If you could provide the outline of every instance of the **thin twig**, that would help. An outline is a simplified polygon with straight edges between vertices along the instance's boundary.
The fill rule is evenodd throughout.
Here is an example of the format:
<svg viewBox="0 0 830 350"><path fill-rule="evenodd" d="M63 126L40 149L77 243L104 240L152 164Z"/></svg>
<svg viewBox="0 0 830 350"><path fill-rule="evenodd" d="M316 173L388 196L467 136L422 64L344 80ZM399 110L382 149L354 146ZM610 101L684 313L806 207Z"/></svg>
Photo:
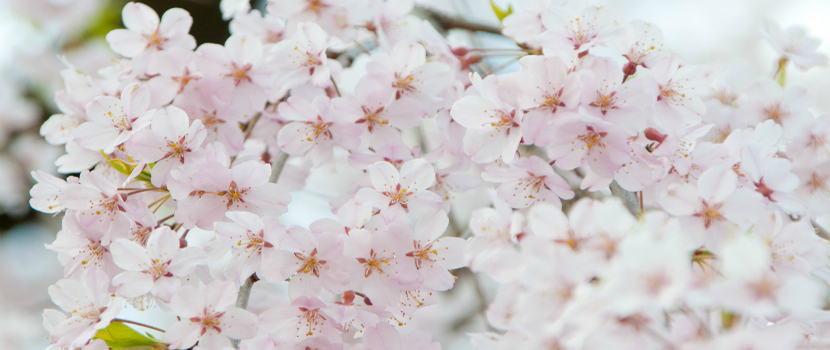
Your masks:
<svg viewBox="0 0 830 350"><path fill-rule="evenodd" d="M461 29L471 31L483 32L501 35L502 33L500 28L493 26L486 25L472 22L438 13L430 10L426 10L444 30L455 29Z"/></svg>
<svg viewBox="0 0 830 350"><path fill-rule="evenodd" d="M166 331L159 328L152 326L133 321L126 320L124 319L116 318L111 321L116 322L122 322L120 323L130 324L138 326L147 328L158 331L163 333Z"/></svg>
<svg viewBox="0 0 830 350"><path fill-rule="evenodd" d="M339 89L337 84L333 78L334 77L330 77L330 79L333 85L334 89L338 96L338 97L342 97L342 96Z"/></svg>
<svg viewBox="0 0 830 350"><path fill-rule="evenodd" d="M493 74L505 68L518 61L523 57L526 55L522 55L514 58L495 68L491 71L486 74L485 76Z"/></svg>

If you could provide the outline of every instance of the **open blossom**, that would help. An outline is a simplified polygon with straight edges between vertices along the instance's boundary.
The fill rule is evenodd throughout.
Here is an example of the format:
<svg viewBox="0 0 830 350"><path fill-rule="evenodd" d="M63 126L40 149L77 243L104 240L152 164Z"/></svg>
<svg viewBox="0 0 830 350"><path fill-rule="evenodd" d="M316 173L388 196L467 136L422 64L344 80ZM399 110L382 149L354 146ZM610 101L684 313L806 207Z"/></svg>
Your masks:
<svg viewBox="0 0 830 350"><path fill-rule="evenodd" d="M271 73L265 64L263 54L263 45L257 37L245 34L234 34L226 41L224 46L213 44L203 44L196 51L196 63L203 74L218 77L225 83L234 86L232 102L253 111L258 111L262 109L267 99L265 91L271 84Z"/></svg>
<svg viewBox="0 0 830 350"><path fill-rule="evenodd" d="M278 110L282 118L291 121L280 130L278 137L278 145L287 153L300 156L308 154L309 157L316 165L331 159L334 145L336 145L348 150L354 149L360 145L358 137L361 133L360 127L353 124L354 120L348 119L356 116L339 113L332 108L330 99L324 96L318 96L312 101L308 101L300 97L290 97L287 102L280 103Z"/></svg>
<svg viewBox="0 0 830 350"><path fill-rule="evenodd" d="M807 29L800 26L791 26L783 30L774 21L766 20L764 23L764 33L766 38L776 51L785 59L790 60L800 68L806 70L814 66L826 66L828 63L828 57L824 54L816 52L822 41L816 37L808 36Z"/></svg>
<svg viewBox="0 0 830 350"><path fill-rule="evenodd" d="M269 279L276 274L266 270L280 270L284 268L273 262L287 261L289 253L278 249L285 236L287 230L272 217L259 217L258 215L246 212L229 212L225 215L233 222L216 222L214 226L219 243L231 249L231 261L225 266L224 273L228 278L241 284L251 275L256 272L259 277ZM267 255L284 255L281 257L264 257ZM269 261L271 264L263 264L262 261ZM283 281L278 279L273 282Z"/></svg>
<svg viewBox="0 0 830 350"><path fill-rule="evenodd" d="M169 228L164 226L148 234L146 248L130 240L120 239L112 243L109 248L113 253L113 259L115 263L126 271L113 278L113 283L117 288L117 294L129 299L143 295L149 292L163 301L169 301L180 286L181 278L192 272L205 256L204 250L196 247L189 247L179 250L179 236Z"/></svg>
<svg viewBox="0 0 830 350"><path fill-rule="evenodd" d="M684 221L689 224L688 230L695 235L694 240L713 249L738 227L747 228L753 224L763 210L762 194L746 188L737 188L738 177L732 169L721 166L714 166L702 174L696 186L689 184L677 184L669 186L665 193L660 197L660 203L669 213L679 216L685 216Z"/></svg>
<svg viewBox="0 0 830 350"><path fill-rule="evenodd" d="M450 112L454 121L467 128L464 137L464 151L475 163L485 163L493 161L501 157L507 163L512 161L522 137L522 125L523 111L503 100L497 77L492 75L482 80L476 73L473 78L473 84L481 95L469 95L457 101L452 107Z"/></svg>
<svg viewBox="0 0 830 350"><path fill-rule="evenodd" d="M550 158L554 160L557 167L567 170L573 169L584 164L589 166L592 171L605 178L614 178L614 172L622 167L628 159L628 146L626 135L610 124L602 122L589 122L576 118L566 118L557 123L550 136L552 140L546 149Z"/></svg>
<svg viewBox="0 0 830 350"><path fill-rule="evenodd" d="M419 44L410 44L402 41L395 45L389 54L383 53L377 53L371 56L372 61L367 65L367 71L370 75L378 75L378 79L396 89L396 98L409 97L414 98L427 105L431 104L450 83L450 67L442 62L426 62L426 52L423 46Z"/></svg>
<svg viewBox="0 0 830 350"><path fill-rule="evenodd" d="M581 91L580 95L581 103L580 112L584 113L612 124L631 135L635 135L644 129L650 113L650 108L654 105L658 92L657 84L651 79L645 78L626 79L623 72L617 63L610 59L604 58L595 58L590 63L590 69L581 70Z"/></svg>
<svg viewBox="0 0 830 350"><path fill-rule="evenodd" d="M574 194L569 185L563 178L554 172L552 166L535 156L521 158L509 166L490 166L482 176L487 181L502 183L497 190L498 195L514 208L524 208L536 203L547 203L561 207L561 202L559 198L568 199L573 198Z"/></svg>
<svg viewBox="0 0 830 350"><path fill-rule="evenodd" d="M638 65L649 68L661 57L662 50L664 42L662 30L655 25L635 18L631 23L631 29L626 34L626 38L620 41L619 47L624 56L629 62L623 68L625 73L630 75L635 73Z"/></svg>
<svg viewBox="0 0 830 350"><path fill-rule="evenodd" d="M405 253L404 262L410 264L409 268L414 267L418 276L418 281L422 288L441 291L451 289L455 281L455 277L448 271L464 267L464 254L467 241L457 237L440 237L446 230L449 220L447 216L441 215L428 225L417 224L412 236L412 242L410 248L404 249L410 251Z"/></svg>
<svg viewBox="0 0 830 350"><path fill-rule="evenodd" d="M184 111L176 107L169 107L164 110L158 110L153 117L151 128L140 131L128 142L128 148L131 154L141 161L147 163L156 163L150 171L152 178L152 184L157 187L163 187L167 182L170 172L183 164L199 159L204 153L201 147L206 135L201 121L197 120L192 123Z"/></svg>
<svg viewBox="0 0 830 350"><path fill-rule="evenodd" d="M542 21L547 30L538 37L544 50L553 52L570 50L581 53L588 50L594 46L602 46L621 33L620 28L607 16L608 10L598 6L588 6L577 12L568 7L558 6L550 6L542 15Z"/></svg>
<svg viewBox="0 0 830 350"><path fill-rule="evenodd" d="M96 331L105 327L120 313L123 299L117 297L113 298L109 291L109 279L103 271L91 269L83 274L79 280L71 279L62 279L48 289L52 301L66 312L70 312L71 316L58 324L51 330L52 342L59 346L67 348L79 348L85 345L95 335Z"/></svg>
<svg viewBox="0 0 830 350"><path fill-rule="evenodd" d="M258 318L255 314L234 306L237 294L237 288L233 282L217 280L202 288L197 288L190 286L184 286L174 295L170 305L173 312L181 319L172 325L163 336L163 340L169 343L171 348L182 349L191 348L198 340L200 348L212 350L220 350L230 347L230 338L239 339L245 339L252 338L256 335Z"/></svg>
<svg viewBox="0 0 830 350"><path fill-rule="evenodd" d="M312 22L304 22L298 24L296 32L288 39L280 42L273 46L268 60L274 64L277 89L282 89L286 90L296 87L309 81L318 86L327 86L331 77L331 70L326 53L326 49L337 42L333 39L330 39L327 33L318 25Z"/></svg>
<svg viewBox="0 0 830 350"><path fill-rule="evenodd" d="M260 326L263 331L274 334L273 339L280 342L292 344L311 338L322 338L337 342L340 336L338 330L339 326L326 311L326 304L315 297L302 296L293 300L291 305L281 305L264 312L260 317L261 322Z"/></svg>
<svg viewBox="0 0 830 350"><path fill-rule="evenodd" d="M290 197L284 187L268 182L271 171L269 166L256 161L248 161L230 167L217 161L209 161L205 163L182 166L171 174L171 179L168 185L172 197L179 202L175 215L176 221L183 223L186 228L197 226L204 229L212 229L214 222L223 220L227 211L244 211L253 212L261 215L278 216L286 211Z"/></svg>
<svg viewBox="0 0 830 350"><path fill-rule="evenodd" d="M92 150L102 150L106 153L112 153L116 147L126 141L134 134L150 124L151 116L147 111L150 101L150 93L147 87L141 86L137 83L133 83L124 88L119 99L109 96L96 97L87 107L86 111L89 121L82 124L74 131L73 135L80 146Z"/></svg>
<svg viewBox="0 0 830 350"><path fill-rule="evenodd" d="M428 190L435 182L435 172L432 166L424 159L420 158L406 162L402 166L400 172L391 164L387 162L378 162L368 168L368 170L373 188L361 188L356 195L356 200L379 209L383 215L391 220L395 218L400 219L410 212L418 216L424 215L432 211L430 206L437 210L443 200L436 194Z"/></svg>
<svg viewBox="0 0 830 350"><path fill-rule="evenodd" d="M188 34L193 20L187 11L179 8L174 8L166 11L160 21L157 13L150 7L141 3L130 2L124 8L122 12L123 21L127 29L116 29L107 34L106 39L113 51L127 57L133 58L133 64L145 67L147 74L155 74L157 70L157 65L170 48L180 48L192 51L196 45L195 39Z"/></svg>

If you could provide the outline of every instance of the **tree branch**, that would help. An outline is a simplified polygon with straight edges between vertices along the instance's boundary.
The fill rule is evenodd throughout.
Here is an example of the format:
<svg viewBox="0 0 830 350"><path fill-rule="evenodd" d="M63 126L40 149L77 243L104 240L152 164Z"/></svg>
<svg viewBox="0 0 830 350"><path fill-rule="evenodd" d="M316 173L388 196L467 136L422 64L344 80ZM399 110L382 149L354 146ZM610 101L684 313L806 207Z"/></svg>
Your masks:
<svg viewBox="0 0 830 350"><path fill-rule="evenodd" d="M422 8L422 10L432 17L436 22L439 25L445 30L454 29L461 29L471 31L491 33L493 34L502 35L501 28L493 26L471 22L458 18L435 12L429 9Z"/></svg>
<svg viewBox="0 0 830 350"><path fill-rule="evenodd" d="M610 185L610 189L613 195L621 199L623 203L628 210L635 218L639 218L641 214L639 203L634 193L628 191L622 188L616 181L612 181Z"/></svg>

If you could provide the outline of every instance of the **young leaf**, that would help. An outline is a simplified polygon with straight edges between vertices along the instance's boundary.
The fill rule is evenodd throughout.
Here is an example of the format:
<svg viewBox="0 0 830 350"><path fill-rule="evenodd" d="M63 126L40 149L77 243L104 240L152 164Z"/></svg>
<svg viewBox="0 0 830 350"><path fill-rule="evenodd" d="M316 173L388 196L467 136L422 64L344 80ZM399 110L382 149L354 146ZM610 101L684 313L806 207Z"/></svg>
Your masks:
<svg viewBox="0 0 830 350"><path fill-rule="evenodd" d="M505 18L511 14L513 13L512 5L508 5L507 9L503 10L496 4L494 0L491 0L490 3L493 10L500 22Z"/></svg>
<svg viewBox="0 0 830 350"><path fill-rule="evenodd" d="M94 339L103 339L111 349L124 349L138 347L153 347L160 342L145 336L120 322L113 322L105 328L98 331Z"/></svg>

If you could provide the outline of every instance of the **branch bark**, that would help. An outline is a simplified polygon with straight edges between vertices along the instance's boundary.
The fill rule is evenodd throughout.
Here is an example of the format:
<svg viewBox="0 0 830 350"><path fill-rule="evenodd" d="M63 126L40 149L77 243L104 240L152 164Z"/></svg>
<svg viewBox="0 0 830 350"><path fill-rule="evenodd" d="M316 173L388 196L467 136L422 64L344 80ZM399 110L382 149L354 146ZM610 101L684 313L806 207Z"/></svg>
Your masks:
<svg viewBox="0 0 830 350"><path fill-rule="evenodd" d="M639 203L634 193L628 191L622 188L616 181L612 181L610 185L610 189L613 195L621 199L623 203L628 210L635 218L639 218L641 214Z"/></svg>
<svg viewBox="0 0 830 350"><path fill-rule="evenodd" d="M458 18L435 12L431 10L422 8L422 10L434 18L437 24L441 26L444 30L455 29L461 29L465 30L490 33L500 35L502 35L501 28L493 26L471 22Z"/></svg>

